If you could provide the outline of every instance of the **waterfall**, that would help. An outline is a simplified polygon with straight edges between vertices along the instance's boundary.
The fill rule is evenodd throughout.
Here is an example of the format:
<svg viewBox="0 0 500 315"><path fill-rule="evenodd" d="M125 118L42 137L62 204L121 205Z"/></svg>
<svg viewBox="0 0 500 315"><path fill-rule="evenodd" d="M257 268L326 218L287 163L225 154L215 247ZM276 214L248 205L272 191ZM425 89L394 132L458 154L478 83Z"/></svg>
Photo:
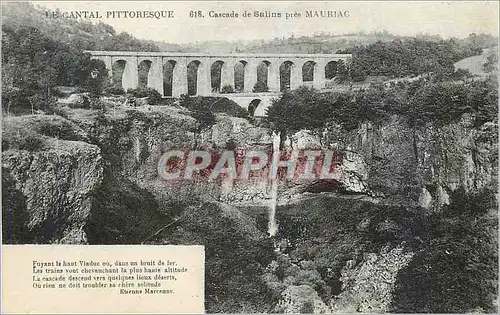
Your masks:
<svg viewBox="0 0 500 315"><path fill-rule="evenodd" d="M278 226L276 220L276 214L277 196L278 182L275 178L272 182L271 195L271 199L269 207L269 214L268 231L270 237L275 236L278 230Z"/></svg>
<svg viewBox="0 0 500 315"><path fill-rule="evenodd" d="M269 213L268 232L270 237L275 236L278 231L278 227L276 219L276 208L277 204L278 186L279 182L278 181L278 176L271 179L272 183L270 196L271 198L269 208ZM273 152L279 152L280 141L280 137L279 133L273 133Z"/></svg>
<svg viewBox="0 0 500 315"><path fill-rule="evenodd" d="M139 137L136 137L135 140L135 158L136 162L140 162L141 150L141 143Z"/></svg>

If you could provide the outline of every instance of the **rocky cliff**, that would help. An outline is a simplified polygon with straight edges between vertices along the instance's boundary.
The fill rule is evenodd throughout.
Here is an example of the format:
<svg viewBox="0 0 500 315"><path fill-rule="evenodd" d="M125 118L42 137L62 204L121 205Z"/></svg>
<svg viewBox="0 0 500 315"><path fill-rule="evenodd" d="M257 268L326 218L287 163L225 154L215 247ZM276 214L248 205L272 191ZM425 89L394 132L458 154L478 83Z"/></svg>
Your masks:
<svg viewBox="0 0 500 315"><path fill-rule="evenodd" d="M144 106L136 109L119 109L105 113L91 110L66 109L65 118L57 116L26 116L5 119L2 159L4 242L23 243L138 244L204 244L206 248L207 273L206 296L207 311L244 312L384 312L390 310L398 274L422 248L426 233L426 217L452 202L450 196L459 190L471 195L485 188L496 190L497 162L497 126L487 123L476 129L468 116L457 123L443 126L431 125L419 129L411 128L397 116L382 125L366 123L351 131L332 124L320 135L303 130L286 141L286 148L333 150L338 154L337 166L341 171L341 178L328 186L314 181L285 181L279 185L277 215L279 232L273 239L267 236L268 205L271 199L268 180L223 184L217 181L193 180L170 185L158 179L157 166L160 156L169 149L251 150L272 148L272 135L269 129L241 118L218 115L216 125L201 132L187 110L173 106Z"/></svg>

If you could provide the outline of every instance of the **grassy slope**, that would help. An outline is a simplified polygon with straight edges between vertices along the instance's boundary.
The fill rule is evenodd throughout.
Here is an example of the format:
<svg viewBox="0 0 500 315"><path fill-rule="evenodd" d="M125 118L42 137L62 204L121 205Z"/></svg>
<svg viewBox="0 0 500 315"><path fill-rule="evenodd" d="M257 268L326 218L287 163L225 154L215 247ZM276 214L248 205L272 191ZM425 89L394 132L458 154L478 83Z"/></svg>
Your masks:
<svg viewBox="0 0 500 315"><path fill-rule="evenodd" d="M490 51L489 49L484 49L482 54L465 58L459 61L454 64L456 70L457 69L463 69L468 70L474 75L482 76L486 75L485 70L484 72L483 66L486 61ZM497 50L497 46L491 49L493 49Z"/></svg>

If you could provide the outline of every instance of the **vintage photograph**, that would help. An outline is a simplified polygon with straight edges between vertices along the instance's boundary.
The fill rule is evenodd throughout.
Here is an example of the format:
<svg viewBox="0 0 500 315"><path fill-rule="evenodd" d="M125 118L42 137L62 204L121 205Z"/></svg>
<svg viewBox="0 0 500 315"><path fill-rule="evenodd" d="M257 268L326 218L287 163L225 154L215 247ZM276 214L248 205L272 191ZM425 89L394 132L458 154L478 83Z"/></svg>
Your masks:
<svg viewBox="0 0 500 315"><path fill-rule="evenodd" d="M202 245L204 249L204 310L213 313L498 313L498 68L499 4L495 1L381 1L377 2L289 1L2 1L1 84L2 244L107 245ZM167 280L183 272L173 259L163 262ZM156 268L156 262L136 259L143 268ZM129 288L119 294L140 295L144 290ZM171 294L172 290L146 288L152 293ZM118 261L104 268L125 267ZM41 269L48 263L38 262L32 266ZM93 262L85 262L85 268L96 267Z"/></svg>

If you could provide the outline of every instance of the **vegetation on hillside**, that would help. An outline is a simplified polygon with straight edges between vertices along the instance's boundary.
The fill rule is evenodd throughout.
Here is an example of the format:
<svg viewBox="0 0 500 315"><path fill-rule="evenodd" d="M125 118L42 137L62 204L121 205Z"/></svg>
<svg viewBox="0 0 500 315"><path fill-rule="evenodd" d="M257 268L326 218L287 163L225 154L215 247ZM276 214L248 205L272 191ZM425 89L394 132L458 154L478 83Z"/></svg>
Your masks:
<svg viewBox="0 0 500 315"><path fill-rule="evenodd" d="M48 19L42 10L29 3L2 3L2 104L3 110L11 114L33 113L38 110L46 112L51 111L55 104L53 97L58 92L53 89L57 86L72 86L88 92L96 98L109 86L108 72L103 62L91 59L89 54L82 52L89 49L106 50L156 51L159 49L149 42L138 40L126 33L117 34L111 26L102 23L94 24L85 21L66 19Z"/></svg>
<svg viewBox="0 0 500 315"><path fill-rule="evenodd" d="M392 303L393 311L399 313L413 312L422 313L458 313L467 312L494 313L496 309L494 302L497 298L498 272L498 256L497 227L495 191L486 188L474 194L468 194L463 189L459 189L451 195L451 203L444 208L441 212L433 213L429 216L425 234L422 234L423 241L421 249L407 267L399 273L395 298Z"/></svg>
<svg viewBox="0 0 500 315"><path fill-rule="evenodd" d="M111 26L101 23L92 23L82 20L47 18L44 10L29 3L2 3L3 15L2 27L3 103L4 111L11 113L31 113L53 107L54 101L51 97L55 86L76 86L97 96L103 92L122 94L121 88L109 85L104 66L101 62L92 60L82 50L106 50L159 51L158 46L151 41L139 40L126 33L117 33ZM336 52L353 54L352 63L347 68L341 64L327 70L327 77L335 77L336 82L362 81L368 76L376 76L389 78L420 75L430 73L444 77L453 76L453 64L459 59L480 53L482 49L494 45L492 36L471 34L468 38L460 40L454 39L443 40L438 37L424 36L413 38L395 36L385 32L368 34L350 34L339 36L324 34L307 37L280 39L268 42L257 42L239 47L237 51L271 51L269 47L280 46L288 52L327 53ZM235 87L220 87L220 68L212 67L213 83L212 89L224 92L241 91L243 86L242 75L236 75ZM280 69L282 86L286 88L290 75L289 68ZM267 68L260 66L258 78L266 78ZM257 91L267 91L264 81L259 81L260 85L253 87ZM311 77L313 67L304 67L304 77ZM191 94L195 94L193 85L196 80L189 80ZM295 51L292 46L305 47L300 51ZM196 74L190 69L189 75L192 79ZM196 50L189 44L183 48ZM140 78L147 77L143 72Z"/></svg>
<svg viewBox="0 0 500 315"><path fill-rule="evenodd" d="M102 23L92 23L88 21L62 18L47 18L43 7L39 7L27 2L19 2L15 3L2 3L2 26L14 29L25 27L38 29L40 33L51 38L54 41L64 43L77 50L100 50L123 51L159 51L159 48L151 41L139 40L125 32L117 33L112 26Z"/></svg>
<svg viewBox="0 0 500 315"><path fill-rule="evenodd" d="M406 119L409 125L413 127L421 127L428 123L443 125L459 121L464 113L471 113L474 118L474 124L478 127L486 122L493 122L497 120L498 100L497 79L491 76L490 80L486 80L467 82L434 81L423 78L414 82L403 81L388 87L382 84L374 85L366 89L355 91L322 93L312 88L302 87L293 91L287 91L268 108L268 119L273 130L281 133L283 142L288 134L304 129L320 132L331 123L337 123L347 130L358 128L363 122L370 122L378 124L388 120L392 115L398 115Z"/></svg>
<svg viewBox="0 0 500 315"><path fill-rule="evenodd" d="M274 259L272 240L268 238L255 239L256 235L250 235L247 229L252 227L240 222L236 223L229 215L224 213L224 207L219 204L205 202L196 207L188 207L177 227L172 228L171 234L162 236L168 244L201 245L205 246L206 277L205 282L205 305L209 313L229 312L242 313L271 312L279 297L272 292L260 275L264 273L267 265ZM245 216L242 212L239 216Z"/></svg>
<svg viewBox="0 0 500 315"><path fill-rule="evenodd" d="M472 33L467 40L460 41L454 38L437 41L419 38L399 39L388 42L379 41L373 44L357 46L337 51L340 53L346 53L353 54L351 69L351 75L354 81L362 81L368 76L384 76L389 78L413 76L429 73L442 74L451 74L454 70L454 63L464 58L481 54L483 49L491 46L494 38L486 35L478 36Z"/></svg>
<svg viewBox="0 0 500 315"><path fill-rule="evenodd" d="M15 113L32 112L37 109L46 110L54 104L52 97L54 93L54 87L59 85L72 86L78 86L87 90L96 96L100 95L107 79L107 70L103 62L91 59L89 55L67 44L53 40L37 29L24 26L17 28L2 25L2 106L5 111Z"/></svg>
<svg viewBox="0 0 500 315"><path fill-rule="evenodd" d="M193 117L199 121L200 125L200 131L215 124L215 113L225 113L233 117L248 118L249 116L249 112L234 102L224 97L219 98L215 97L191 97L185 94L180 97L179 105L185 107L191 111Z"/></svg>

